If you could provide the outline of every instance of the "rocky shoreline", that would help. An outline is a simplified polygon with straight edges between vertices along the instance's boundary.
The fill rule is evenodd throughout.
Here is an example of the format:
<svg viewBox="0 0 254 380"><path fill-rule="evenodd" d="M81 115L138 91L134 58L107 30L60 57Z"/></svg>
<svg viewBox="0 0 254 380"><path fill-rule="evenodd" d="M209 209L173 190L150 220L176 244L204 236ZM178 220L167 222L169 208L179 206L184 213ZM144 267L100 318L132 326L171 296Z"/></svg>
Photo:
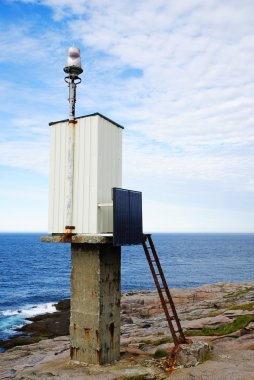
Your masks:
<svg viewBox="0 0 254 380"><path fill-rule="evenodd" d="M154 291L130 291L122 294L121 305L121 358L119 362L104 366L79 366L70 362L69 357L69 343L68 330L70 313L68 300L61 301L56 306L57 312L31 318L32 322L21 329L24 335L8 341L5 346L6 352L0 354L0 379L75 379L141 380L164 379L170 374L164 370L169 350L173 347L166 321L159 301L158 294ZM195 367L177 369L169 376L173 379L194 379L249 380L254 379L254 365L253 361L254 345L254 282L231 284L223 283L202 286L198 288L188 289L173 289L172 294L186 335L196 342L207 342L212 349L203 359L203 363Z"/></svg>
<svg viewBox="0 0 254 380"><path fill-rule="evenodd" d="M32 317L26 319L29 323L16 330L19 335L14 335L5 341L0 340L0 347L5 350L7 350L16 346L19 346L36 343L42 340L47 339L51 339L60 336L69 335L70 309L70 299L64 299L55 304L56 312L43 314Z"/></svg>

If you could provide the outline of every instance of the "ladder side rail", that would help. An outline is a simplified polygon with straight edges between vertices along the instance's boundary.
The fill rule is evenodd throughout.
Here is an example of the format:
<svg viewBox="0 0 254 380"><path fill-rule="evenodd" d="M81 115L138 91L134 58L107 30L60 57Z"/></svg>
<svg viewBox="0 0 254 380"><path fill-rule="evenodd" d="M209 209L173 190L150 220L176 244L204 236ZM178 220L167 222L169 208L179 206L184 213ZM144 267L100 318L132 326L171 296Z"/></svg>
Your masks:
<svg viewBox="0 0 254 380"><path fill-rule="evenodd" d="M164 273L162 268L156 251L150 234L148 237L149 244L152 250L153 255L155 259L156 264L161 277L164 288L170 304L172 312L178 328L179 333L181 337L181 340L185 342L186 340L177 312L175 307L174 302L171 295L168 287L167 282L165 278Z"/></svg>
<svg viewBox="0 0 254 380"><path fill-rule="evenodd" d="M149 264L150 269L152 273L157 290L158 291L162 306L163 306L164 312L165 313L169 328L170 328L171 333L175 346L179 346L179 342L171 320L167 306L158 280L156 274L148 249L146 245L146 241L147 235L145 235L145 238L142 244L146 255L147 260Z"/></svg>

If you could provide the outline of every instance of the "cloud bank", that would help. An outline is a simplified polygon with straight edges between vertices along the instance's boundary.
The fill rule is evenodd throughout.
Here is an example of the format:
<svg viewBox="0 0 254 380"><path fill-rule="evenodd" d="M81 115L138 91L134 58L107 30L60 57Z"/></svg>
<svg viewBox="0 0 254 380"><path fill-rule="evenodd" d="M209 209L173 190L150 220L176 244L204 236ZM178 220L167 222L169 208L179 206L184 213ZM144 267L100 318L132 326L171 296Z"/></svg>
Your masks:
<svg viewBox="0 0 254 380"><path fill-rule="evenodd" d="M244 198L248 200L251 212L254 187L253 174L254 150L253 145L254 65L254 30L253 17L254 5L251 0L223 2L217 0L203 1L193 0L181 2L163 0L134 2L121 0L114 3L108 0L75 1L67 0L26 0L4 2L10 7L17 6L24 10L32 7L36 17L30 17L28 21L8 21L1 31L1 52L8 51L9 62L19 73L17 82L9 74L1 80L3 88L0 105L12 128L12 133L7 136L5 128L1 128L0 147L4 154L0 158L1 165L32 170L45 175L48 162L48 134L45 130L47 121L57 120L67 117L67 91L64 84L62 71L65 49L72 42L80 46L85 71L82 85L78 90L77 114L83 114L99 111L124 125L124 187L137 187L150 196L149 185L156 179L159 195L164 191L164 202L168 205L175 194L170 194L176 184L192 192L192 202L196 205L202 191L208 210L212 191L220 192L231 205L231 212L235 212L234 205ZM7 92L15 102L15 116L11 104L5 98ZM246 229L254 231L254 227L246 213ZM155 216L156 208L150 198L151 213ZM182 207L183 199L178 199L174 207ZM3 54L0 59L2 66L7 65ZM187 225L191 226L191 217L187 216ZM23 79L29 72L34 78ZM28 107L32 123L27 119ZM240 220L244 221L243 213Z"/></svg>

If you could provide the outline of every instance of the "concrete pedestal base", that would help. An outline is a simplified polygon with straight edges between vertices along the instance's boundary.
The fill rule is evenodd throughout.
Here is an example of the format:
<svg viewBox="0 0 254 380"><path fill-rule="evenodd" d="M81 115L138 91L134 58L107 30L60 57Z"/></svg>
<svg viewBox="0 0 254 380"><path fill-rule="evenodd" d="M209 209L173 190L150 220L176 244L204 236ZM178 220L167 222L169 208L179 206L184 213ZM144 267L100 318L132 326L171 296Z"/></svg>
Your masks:
<svg viewBox="0 0 254 380"><path fill-rule="evenodd" d="M119 359L120 355L120 285L121 247L115 247L111 244L71 244L72 260L71 285L71 310L70 329L71 351L71 360L82 363L97 364L105 364Z"/></svg>

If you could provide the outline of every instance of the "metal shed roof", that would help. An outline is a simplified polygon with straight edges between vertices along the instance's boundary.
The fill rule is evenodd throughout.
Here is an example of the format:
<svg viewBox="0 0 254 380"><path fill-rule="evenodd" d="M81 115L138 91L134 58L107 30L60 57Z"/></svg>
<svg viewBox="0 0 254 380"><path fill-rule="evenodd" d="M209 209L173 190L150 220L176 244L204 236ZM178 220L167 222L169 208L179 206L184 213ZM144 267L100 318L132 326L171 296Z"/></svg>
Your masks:
<svg viewBox="0 0 254 380"><path fill-rule="evenodd" d="M109 118L105 116L100 113L96 112L98 113L95 113L78 117L75 117L75 120L89 117L98 116L102 117L103 118L113 124L120 128L124 129L125 128L121 125L117 123ZM63 120L62 120L54 122L50 122L49 125L50 126L63 122L68 122L69 119L65 119Z"/></svg>

